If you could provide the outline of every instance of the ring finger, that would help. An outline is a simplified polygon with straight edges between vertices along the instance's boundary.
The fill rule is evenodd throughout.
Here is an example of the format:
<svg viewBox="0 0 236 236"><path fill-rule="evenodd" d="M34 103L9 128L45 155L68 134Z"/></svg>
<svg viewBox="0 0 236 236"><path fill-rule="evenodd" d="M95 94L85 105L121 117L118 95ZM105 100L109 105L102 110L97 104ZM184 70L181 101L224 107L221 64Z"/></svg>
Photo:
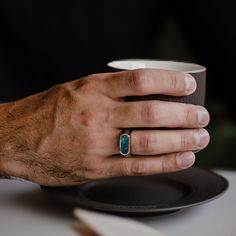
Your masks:
<svg viewBox="0 0 236 236"><path fill-rule="evenodd" d="M202 149L208 145L209 141L209 136L208 132L204 129L197 129L193 130L136 130L132 131L131 136L131 151L132 155L154 155L170 153L188 151L192 151Z"/></svg>

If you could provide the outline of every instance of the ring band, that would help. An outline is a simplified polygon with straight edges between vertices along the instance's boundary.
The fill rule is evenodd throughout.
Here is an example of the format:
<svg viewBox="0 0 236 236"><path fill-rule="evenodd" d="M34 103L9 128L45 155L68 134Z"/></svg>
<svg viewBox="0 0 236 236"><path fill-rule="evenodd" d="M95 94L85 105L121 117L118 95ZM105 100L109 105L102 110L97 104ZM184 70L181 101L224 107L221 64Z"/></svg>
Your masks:
<svg viewBox="0 0 236 236"><path fill-rule="evenodd" d="M123 156L127 156L130 155L131 151L131 139L130 132L131 134L130 130L126 130L125 132L120 135L119 146L120 150L120 154Z"/></svg>

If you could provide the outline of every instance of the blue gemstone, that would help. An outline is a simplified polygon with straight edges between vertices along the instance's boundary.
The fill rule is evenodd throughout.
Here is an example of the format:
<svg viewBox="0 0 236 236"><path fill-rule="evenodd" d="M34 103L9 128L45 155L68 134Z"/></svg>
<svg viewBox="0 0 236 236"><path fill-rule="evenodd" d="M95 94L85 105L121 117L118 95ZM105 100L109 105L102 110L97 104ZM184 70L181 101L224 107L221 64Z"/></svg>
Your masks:
<svg viewBox="0 0 236 236"><path fill-rule="evenodd" d="M130 151L130 139L129 135L125 134L122 134L120 137L120 153L123 155L128 155Z"/></svg>

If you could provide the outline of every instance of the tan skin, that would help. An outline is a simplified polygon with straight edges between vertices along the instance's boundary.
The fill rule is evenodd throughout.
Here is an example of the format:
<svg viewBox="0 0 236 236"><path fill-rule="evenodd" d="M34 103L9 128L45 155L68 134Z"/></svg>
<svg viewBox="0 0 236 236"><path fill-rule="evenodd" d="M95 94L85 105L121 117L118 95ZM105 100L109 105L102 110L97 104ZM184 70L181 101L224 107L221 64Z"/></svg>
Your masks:
<svg viewBox="0 0 236 236"><path fill-rule="evenodd" d="M36 183L51 186L74 185L98 179L108 178L113 176L146 175L178 171L192 166L195 160L193 150L204 149L209 142L209 135L203 128L209 123L209 115L205 108L189 104L174 103L161 101L124 102L124 97L134 95L163 94L178 96L191 94L196 88L196 83L191 76L180 72L174 72L162 70L154 70L142 69L137 70L112 73L96 74L53 87L47 91L13 102L0 105L0 173L27 179ZM148 130L134 130L131 134L131 143L132 157L126 157L119 156L118 141L123 128L139 128L148 126ZM161 127L178 128L170 130L157 130Z"/></svg>

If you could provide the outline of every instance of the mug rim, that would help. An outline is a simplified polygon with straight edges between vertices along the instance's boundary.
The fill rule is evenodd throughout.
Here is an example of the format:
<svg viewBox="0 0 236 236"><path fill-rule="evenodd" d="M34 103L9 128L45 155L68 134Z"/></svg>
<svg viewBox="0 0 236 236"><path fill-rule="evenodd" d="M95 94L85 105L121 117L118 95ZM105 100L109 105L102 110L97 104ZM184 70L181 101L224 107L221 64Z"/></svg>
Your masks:
<svg viewBox="0 0 236 236"><path fill-rule="evenodd" d="M199 64L187 62L178 61L170 60L165 60L145 59L123 59L121 60L115 60L108 63L107 64L109 67L120 70L124 70L143 69L162 69L166 70L179 71L187 73L198 73L205 72L207 68Z"/></svg>

